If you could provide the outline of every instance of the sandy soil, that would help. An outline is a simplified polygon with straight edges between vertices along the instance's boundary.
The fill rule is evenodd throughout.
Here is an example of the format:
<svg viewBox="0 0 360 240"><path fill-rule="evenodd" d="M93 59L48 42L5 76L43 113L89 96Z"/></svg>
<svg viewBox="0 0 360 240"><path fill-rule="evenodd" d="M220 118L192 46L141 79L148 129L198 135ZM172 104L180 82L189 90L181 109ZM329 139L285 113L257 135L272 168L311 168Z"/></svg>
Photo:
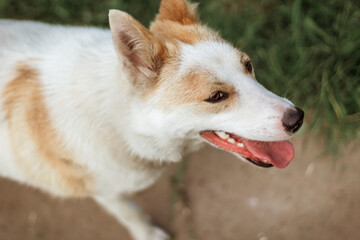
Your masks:
<svg viewBox="0 0 360 240"><path fill-rule="evenodd" d="M339 157L333 158L324 155L316 140L302 137L294 141L297 152L294 161L285 169L260 169L240 161L230 154L208 147L188 158L182 185L175 180L185 171L178 171L176 166L171 167L156 185L137 195L133 198L153 217L155 223L173 233L176 240L306 240L310 239L319 240L360 240L360 144L350 144ZM65 200L55 199L36 190L5 179L0 179L0 240L65 240L77 240L81 239L92 240L130 240L126 231L90 199L80 200Z"/></svg>

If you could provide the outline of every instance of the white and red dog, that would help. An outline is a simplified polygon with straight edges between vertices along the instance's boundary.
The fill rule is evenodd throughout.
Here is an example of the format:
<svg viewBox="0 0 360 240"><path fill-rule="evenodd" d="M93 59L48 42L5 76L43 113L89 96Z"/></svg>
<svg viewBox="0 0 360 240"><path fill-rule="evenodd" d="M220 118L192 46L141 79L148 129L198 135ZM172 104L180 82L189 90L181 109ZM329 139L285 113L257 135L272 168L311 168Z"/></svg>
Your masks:
<svg viewBox="0 0 360 240"><path fill-rule="evenodd" d="M255 80L254 70L249 57L221 38L216 32L201 24L196 13L196 6L183 0L162 0L160 11L149 30L128 14L117 10L110 10L109 17L111 30L83 27L65 27L32 22L0 20L0 175L40 188L57 196L72 197L92 197L126 226L135 240L155 240L166 239L167 235L160 229L151 225L145 215L128 200L127 195L143 189L154 183L169 163L179 162L184 154L196 150L205 142L234 153L242 159L263 167L275 166L282 168L288 165L294 154L293 146L287 141L301 126L304 114L289 101L272 94Z"/></svg>

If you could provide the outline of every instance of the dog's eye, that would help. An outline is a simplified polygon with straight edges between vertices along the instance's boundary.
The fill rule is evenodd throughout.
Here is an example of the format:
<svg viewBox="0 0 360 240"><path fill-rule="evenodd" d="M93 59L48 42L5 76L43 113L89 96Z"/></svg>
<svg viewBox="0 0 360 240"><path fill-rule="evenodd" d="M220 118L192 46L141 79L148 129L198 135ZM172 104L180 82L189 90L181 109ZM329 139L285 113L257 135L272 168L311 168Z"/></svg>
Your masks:
<svg viewBox="0 0 360 240"><path fill-rule="evenodd" d="M245 67L249 73L252 73L252 65L250 60L249 60L245 62Z"/></svg>
<svg viewBox="0 0 360 240"><path fill-rule="evenodd" d="M225 92L217 91L218 92L214 92L209 98L204 101L206 101L210 103L216 103L224 100L228 98L229 94Z"/></svg>

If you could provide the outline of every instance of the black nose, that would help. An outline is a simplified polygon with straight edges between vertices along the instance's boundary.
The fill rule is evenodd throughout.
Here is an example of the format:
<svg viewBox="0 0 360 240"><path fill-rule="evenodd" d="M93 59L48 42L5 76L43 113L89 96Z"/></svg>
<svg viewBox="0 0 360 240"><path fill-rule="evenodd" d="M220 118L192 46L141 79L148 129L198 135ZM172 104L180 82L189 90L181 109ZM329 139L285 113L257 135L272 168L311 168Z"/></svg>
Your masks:
<svg viewBox="0 0 360 240"><path fill-rule="evenodd" d="M287 131L290 133L295 133L302 125L303 124L304 112L300 109L296 107L295 108L291 108L285 111L284 115L282 119L283 125L286 131Z"/></svg>

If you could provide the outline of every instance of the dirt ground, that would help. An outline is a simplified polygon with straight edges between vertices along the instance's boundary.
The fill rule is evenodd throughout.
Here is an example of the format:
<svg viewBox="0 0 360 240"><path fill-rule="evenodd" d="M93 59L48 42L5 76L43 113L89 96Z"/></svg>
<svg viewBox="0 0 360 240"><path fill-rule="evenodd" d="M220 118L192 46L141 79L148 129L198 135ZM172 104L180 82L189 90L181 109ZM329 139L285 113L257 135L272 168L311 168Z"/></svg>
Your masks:
<svg viewBox="0 0 360 240"><path fill-rule="evenodd" d="M286 169L260 169L240 161L230 154L207 147L189 157L187 161L187 171L183 178L183 185L174 183L174 176L177 171L177 166L172 166L156 185L134 197L139 204L152 216L155 223L173 233L176 240L311 240L355 240L360 239L360 151L359 144L354 143L346 147L343 154L335 159L324 155L316 139L300 137L293 140L297 154L293 162ZM126 231L90 199L82 200L62 200L52 198L36 190L5 179L0 179L0 240L77 240L81 239L92 240L130 240Z"/></svg>

